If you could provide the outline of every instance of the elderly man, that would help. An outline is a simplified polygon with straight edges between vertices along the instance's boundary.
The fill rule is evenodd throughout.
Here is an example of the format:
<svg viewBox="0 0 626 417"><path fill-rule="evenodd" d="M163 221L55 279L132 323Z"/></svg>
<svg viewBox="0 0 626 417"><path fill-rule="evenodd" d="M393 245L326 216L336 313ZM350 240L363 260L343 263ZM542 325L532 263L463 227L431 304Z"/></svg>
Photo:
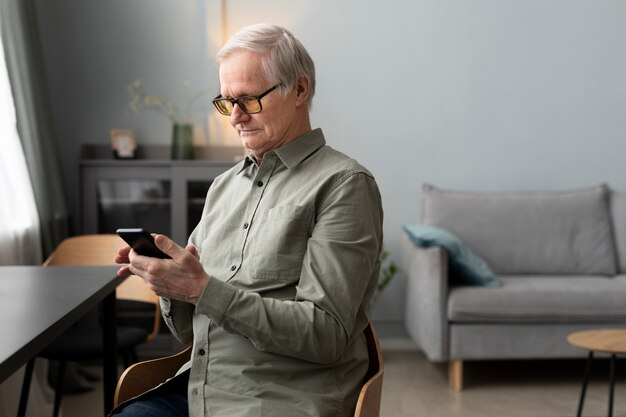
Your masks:
<svg viewBox="0 0 626 417"><path fill-rule="evenodd" d="M118 252L117 263L130 263L119 269L119 275L138 274L160 295L164 318L172 332L184 343L194 343L191 359L173 379L121 409L119 415L262 416L351 416L369 363L363 331L368 321L371 299L378 282L382 233L382 210L379 192L373 176L355 161L326 145L321 129L311 130L309 111L315 88L315 66L303 45L282 27L260 24L243 28L226 43L217 56L221 93L213 102L218 111L228 118L249 154L242 162L216 179L208 192L202 217L184 249L162 234L154 236L158 247L173 258L166 260L140 256L126 246Z"/></svg>

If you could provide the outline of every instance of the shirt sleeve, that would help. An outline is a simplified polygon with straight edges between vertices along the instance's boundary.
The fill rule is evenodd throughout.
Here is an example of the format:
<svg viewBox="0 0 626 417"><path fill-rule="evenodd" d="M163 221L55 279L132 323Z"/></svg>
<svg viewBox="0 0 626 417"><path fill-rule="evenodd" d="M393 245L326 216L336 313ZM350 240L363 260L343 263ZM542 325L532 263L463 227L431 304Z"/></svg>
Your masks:
<svg viewBox="0 0 626 417"><path fill-rule="evenodd" d="M340 358L348 344L361 333L366 324L370 300L377 285L380 269L380 252L382 243L382 206L379 192L373 177L361 171L345 173L325 195L321 196L312 233L308 241L294 300L282 300L262 297L258 292L243 290L217 279L210 280L195 308L196 314L205 314L227 331L243 335L259 350L298 358L317 363L333 363Z"/></svg>

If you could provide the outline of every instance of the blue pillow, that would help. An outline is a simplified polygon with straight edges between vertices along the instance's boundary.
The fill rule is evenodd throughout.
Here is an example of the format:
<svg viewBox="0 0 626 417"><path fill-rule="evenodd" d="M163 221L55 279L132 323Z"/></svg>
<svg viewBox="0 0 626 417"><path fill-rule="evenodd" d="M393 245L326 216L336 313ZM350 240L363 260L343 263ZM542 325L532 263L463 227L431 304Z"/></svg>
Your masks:
<svg viewBox="0 0 626 417"><path fill-rule="evenodd" d="M497 280L485 261L473 253L458 237L444 229L416 224L403 225L404 230L414 245L421 247L426 247L439 246L445 249L448 253L450 278L452 284L476 285L486 287L498 287L501 285Z"/></svg>

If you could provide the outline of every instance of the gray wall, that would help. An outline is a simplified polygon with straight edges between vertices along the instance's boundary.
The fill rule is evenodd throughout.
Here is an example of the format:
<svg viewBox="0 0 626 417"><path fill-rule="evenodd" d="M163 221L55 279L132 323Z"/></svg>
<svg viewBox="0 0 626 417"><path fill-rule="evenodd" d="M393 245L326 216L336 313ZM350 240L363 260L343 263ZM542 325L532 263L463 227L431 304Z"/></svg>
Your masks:
<svg viewBox="0 0 626 417"><path fill-rule="evenodd" d="M226 31L231 34L242 25L263 21L284 25L295 32L312 54L318 69L318 88L312 114L313 124L323 128L330 144L358 159L375 173L382 191L386 213L385 244L396 257L401 225L418 219L421 183L427 181L445 187L487 190L548 189L585 186L603 181L626 191L623 163L626 146L626 1L557 0L545 1L513 0L473 1L409 0L381 1L227 0ZM132 127L141 143L167 143L170 129L167 120L155 114L128 115L125 86L139 76L150 89L179 95L181 81L189 79L196 85L213 84L216 94L219 88L213 61L222 30L220 2L148 0L61 0L51 1L37 0L56 124L70 196L76 194L77 151L81 143L107 143L110 127ZM376 310L377 321L402 322L404 281L401 275L381 298ZM233 142L233 136L225 133L214 113L197 122L205 134L195 138L201 143Z"/></svg>

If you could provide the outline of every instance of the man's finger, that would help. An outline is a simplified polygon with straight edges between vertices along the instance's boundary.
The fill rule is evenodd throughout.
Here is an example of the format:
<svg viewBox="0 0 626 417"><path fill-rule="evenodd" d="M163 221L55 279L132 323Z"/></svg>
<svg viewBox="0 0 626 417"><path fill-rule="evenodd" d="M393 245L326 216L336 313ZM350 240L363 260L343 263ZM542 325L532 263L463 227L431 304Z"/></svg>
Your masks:
<svg viewBox="0 0 626 417"><path fill-rule="evenodd" d="M173 258L180 254L181 251L184 251L184 249L178 245L170 238L164 235L156 234L154 238L155 243L157 247L163 252Z"/></svg>
<svg viewBox="0 0 626 417"><path fill-rule="evenodd" d="M126 265L122 267L117 271L117 275L121 277L127 277L133 274L131 273L128 265Z"/></svg>
<svg viewBox="0 0 626 417"><path fill-rule="evenodd" d="M197 258L199 257L197 250L197 248L192 244L188 244L185 248L188 252L192 254Z"/></svg>
<svg viewBox="0 0 626 417"><path fill-rule="evenodd" d="M124 256L117 255L114 259L115 263L120 264L126 264L130 262L129 258L128 256Z"/></svg>

